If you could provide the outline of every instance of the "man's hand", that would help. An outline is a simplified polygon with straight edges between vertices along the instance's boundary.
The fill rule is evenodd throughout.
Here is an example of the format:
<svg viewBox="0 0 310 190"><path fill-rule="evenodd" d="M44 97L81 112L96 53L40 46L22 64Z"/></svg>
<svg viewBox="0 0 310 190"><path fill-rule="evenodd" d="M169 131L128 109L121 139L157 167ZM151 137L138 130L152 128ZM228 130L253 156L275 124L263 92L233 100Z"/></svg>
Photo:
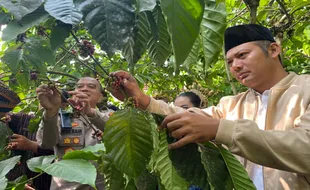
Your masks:
<svg viewBox="0 0 310 190"><path fill-rule="evenodd" d="M68 100L71 104L77 108L80 108L81 112L89 117L94 117L95 115L95 109L91 107L90 103L91 99L87 94L81 91L69 91L71 92L67 92L71 95L73 95L71 99L70 97Z"/></svg>
<svg viewBox="0 0 310 190"><path fill-rule="evenodd" d="M49 118L50 118L56 115L61 105L61 97L60 95L54 87L50 87L46 85L41 85L36 89L38 100L39 98L40 103L42 106L46 111L46 117Z"/></svg>
<svg viewBox="0 0 310 190"><path fill-rule="evenodd" d="M124 101L125 97L125 93L128 97L135 97L137 100L140 108L142 109L146 109L150 102L150 97L149 97L143 93L138 84L135 78L128 73L129 72L121 71L116 71L118 72L111 73L111 77L116 77L120 80L121 84L122 85L118 88L109 87L109 89L108 89L112 94L113 96L122 101Z"/></svg>
<svg viewBox="0 0 310 190"><path fill-rule="evenodd" d="M216 135L219 124L219 120L203 115L186 111L186 112L168 115L161 124L160 129L166 128L172 137L179 139L178 141L169 145L169 148L172 149L178 148L190 143L198 143L207 142L214 139Z"/></svg>
<svg viewBox="0 0 310 190"><path fill-rule="evenodd" d="M10 142L7 149L14 150L29 150L36 153L38 148L38 146L37 142L32 141L21 135L15 134L13 134L11 138Z"/></svg>
<svg viewBox="0 0 310 190"><path fill-rule="evenodd" d="M36 190L34 188L27 184L25 184L24 190Z"/></svg>

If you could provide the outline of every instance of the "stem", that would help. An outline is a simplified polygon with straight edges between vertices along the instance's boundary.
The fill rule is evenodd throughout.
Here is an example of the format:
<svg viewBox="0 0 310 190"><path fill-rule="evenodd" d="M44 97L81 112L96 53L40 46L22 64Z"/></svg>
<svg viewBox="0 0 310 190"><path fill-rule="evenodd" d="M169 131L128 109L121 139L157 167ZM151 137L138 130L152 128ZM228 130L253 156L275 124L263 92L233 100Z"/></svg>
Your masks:
<svg viewBox="0 0 310 190"><path fill-rule="evenodd" d="M292 17L291 16L286 9L285 5L284 4L281 0L276 0L276 1L284 12L288 20L288 23L285 25L289 25L288 26L292 24Z"/></svg>
<svg viewBox="0 0 310 190"><path fill-rule="evenodd" d="M16 184L15 186L21 185L22 184L26 184L31 181L45 173L46 172L42 172L37 175L27 180ZM7 190L9 190L9 188L4 189Z"/></svg>
<svg viewBox="0 0 310 190"><path fill-rule="evenodd" d="M71 47L70 47L68 51L66 51L65 55L58 60L55 65L55 66L63 60L67 55L71 53L72 54L71 50L75 47L77 43L76 43Z"/></svg>
<svg viewBox="0 0 310 190"><path fill-rule="evenodd" d="M62 49L68 53L72 55L73 55L73 56L76 60L84 65L84 66L93 71L94 71L96 70L92 68L83 62L79 59L78 60L77 56L70 51L65 48L64 46L60 46L61 48ZM50 39L51 38L47 35L49 34L47 34L43 31L42 31L45 36ZM99 73L97 74L99 75L103 78L105 77ZM79 44L79 41L78 42Z"/></svg>
<svg viewBox="0 0 310 190"><path fill-rule="evenodd" d="M251 24L255 24L256 22L256 18L257 14L256 16L257 11L257 7L252 7L250 10L250 22Z"/></svg>
<svg viewBox="0 0 310 190"><path fill-rule="evenodd" d="M103 70L106 75L109 76L109 74L101 65L93 56L94 55L92 55L88 52L87 51L88 54L95 63L99 66L101 70ZM72 31L70 32L74 39L79 43L81 42L79 40L75 35Z"/></svg>
<svg viewBox="0 0 310 190"><path fill-rule="evenodd" d="M33 97L29 97L22 99L20 100L22 101L32 99L34 99L38 97L36 96L31 96Z"/></svg>
<svg viewBox="0 0 310 190"><path fill-rule="evenodd" d="M60 72L56 71L47 71L47 73L52 74L57 74L65 76L67 76L76 80L78 80L78 78L74 76L67 73Z"/></svg>

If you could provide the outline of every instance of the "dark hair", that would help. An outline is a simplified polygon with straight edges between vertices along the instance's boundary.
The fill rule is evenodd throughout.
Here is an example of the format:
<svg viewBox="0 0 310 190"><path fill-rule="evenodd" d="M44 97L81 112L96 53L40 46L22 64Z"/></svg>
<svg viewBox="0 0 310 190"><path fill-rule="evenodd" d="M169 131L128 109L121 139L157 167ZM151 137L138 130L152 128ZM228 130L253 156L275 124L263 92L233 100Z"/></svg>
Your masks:
<svg viewBox="0 0 310 190"><path fill-rule="evenodd" d="M255 44L258 45L265 55L268 56L268 47L269 47L271 43L274 43L271 41L265 40L261 40L259 41L255 41ZM282 60L280 54L278 57L281 64L282 65L283 65Z"/></svg>
<svg viewBox="0 0 310 190"><path fill-rule="evenodd" d="M200 107L201 105L201 101L200 97L195 93L190 91L188 92L184 92L178 95L177 98L180 97L185 97L189 98L190 102L192 103L194 107Z"/></svg>

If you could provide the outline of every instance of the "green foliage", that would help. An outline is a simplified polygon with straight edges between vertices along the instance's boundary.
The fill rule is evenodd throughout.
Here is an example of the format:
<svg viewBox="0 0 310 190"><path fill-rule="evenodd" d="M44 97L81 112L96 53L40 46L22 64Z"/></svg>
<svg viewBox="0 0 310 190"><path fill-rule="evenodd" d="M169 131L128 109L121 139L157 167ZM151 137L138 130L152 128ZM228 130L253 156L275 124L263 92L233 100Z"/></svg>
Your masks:
<svg viewBox="0 0 310 190"><path fill-rule="evenodd" d="M6 147L9 141L9 136L12 135L12 131L6 126L6 124L1 122L0 125L0 161L7 157L9 155L10 151L6 150Z"/></svg>
<svg viewBox="0 0 310 190"><path fill-rule="evenodd" d="M21 156L14 156L14 157L4 160L0 162L0 169L1 173L0 174L0 178L5 177L5 176L10 170L14 168L14 167L20 160Z"/></svg>
<svg viewBox="0 0 310 190"><path fill-rule="evenodd" d="M72 182L77 182L83 184L87 184L95 188L96 172L96 170L94 166L89 162L85 160L79 159L62 160L51 163L56 157L57 156L52 155L51 156L47 156L35 157L27 161L28 168L32 171L37 172L46 172L46 173L59 178Z"/></svg>
<svg viewBox="0 0 310 190"><path fill-rule="evenodd" d="M167 59L171 52L170 38L167 29L165 20L161 10L159 6L158 6L153 10L153 14L148 14L149 22L156 26L156 30L154 29L152 30L153 35L148 42L148 48L149 54L153 61L159 65L163 65L164 63Z"/></svg>
<svg viewBox="0 0 310 190"><path fill-rule="evenodd" d="M22 175L24 176L21 176L17 178L12 182L8 182L8 184L6 188L7 189L22 190L26 189L25 188L25 184L26 184L28 179L26 175Z"/></svg>
<svg viewBox="0 0 310 190"><path fill-rule="evenodd" d="M102 50L103 50L109 55L121 49L128 41L132 36L134 22L134 18L135 14L133 9L131 0L106 0L102 1L94 0L87 0L80 5L79 10L84 14L83 20L85 25L88 29L93 38L100 44Z"/></svg>
<svg viewBox="0 0 310 190"><path fill-rule="evenodd" d="M148 40L149 40L151 34L150 29L150 25L147 19L147 13L143 12L138 14L138 22L135 35L135 41L133 49L134 52L133 57L133 62L136 63L142 56L145 53Z"/></svg>
<svg viewBox="0 0 310 190"><path fill-rule="evenodd" d="M247 173L235 156L230 153L230 152L220 145L218 145L218 149L220 152L226 164L228 170L230 174L231 179L233 183L234 189L238 190L241 189L245 189L252 190L256 189L254 185L248 176ZM227 182L226 179L225 182Z"/></svg>
<svg viewBox="0 0 310 190"><path fill-rule="evenodd" d="M3 176L4 177L0 177L0 189L5 189L7 186L7 179Z"/></svg>
<svg viewBox="0 0 310 190"><path fill-rule="evenodd" d="M11 17L11 15L7 13L0 13L0 25L6 24L10 21Z"/></svg>
<svg viewBox="0 0 310 190"><path fill-rule="evenodd" d="M104 142L106 147L107 153L112 160L117 169L126 174L130 176L137 177L142 173L150 159L152 153L153 147L153 140L151 134L151 126L155 124L155 122L151 120L148 120L148 113L133 108L129 108L124 110L118 111L113 114L105 125Z"/></svg>
<svg viewBox="0 0 310 190"><path fill-rule="evenodd" d="M168 144L166 137L166 133L165 132L161 132L159 137L160 139L159 149L158 152L158 156L156 160L155 168L156 174L157 172L160 178L161 182L161 183L165 188L166 189L171 189L188 190L189 184L187 181L178 174L172 162L169 157Z"/></svg>
<svg viewBox="0 0 310 190"><path fill-rule="evenodd" d="M198 145L193 143L194 144L189 144L185 146L178 149L170 150L169 152L169 156L171 160L179 175L181 176L192 184L204 189L210 189L210 187L208 181L208 174L206 170L205 170L201 160L201 156L199 151L198 150ZM173 143L175 139L168 137L168 141L169 143Z"/></svg>
<svg viewBox="0 0 310 190"><path fill-rule="evenodd" d="M212 64L216 62L218 59L218 57L222 50L224 33L226 26L226 17L225 4L223 3L216 3L216 1L210 0L205 0L206 3L203 17L201 25L201 30L203 49L204 58L205 60L204 65L205 71Z"/></svg>
<svg viewBox="0 0 310 190"><path fill-rule="evenodd" d="M203 0L190 0L192 1L184 0L176 0L166 1L161 1L161 6L166 18L170 35L172 40L172 46L176 61L176 70L182 64L188 55L199 33L199 27L202 19L204 6Z"/></svg>
<svg viewBox="0 0 310 190"><path fill-rule="evenodd" d="M70 34L71 29L71 25L61 24L57 24L59 25L55 26L51 32L51 36L50 40L51 48L53 51L57 50L60 46L64 44L66 38L68 38Z"/></svg>
<svg viewBox="0 0 310 190"><path fill-rule="evenodd" d="M108 190L124 189L126 185L126 181L124 177L123 173L116 169L111 160L107 155L104 155L102 158L103 162L102 173L104 174L105 184L105 189Z"/></svg>
<svg viewBox="0 0 310 190"><path fill-rule="evenodd" d="M45 156L35 157L27 161L27 165L30 170L34 172L40 172L44 171L44 169L50 166L53 160L55 160L56 156L55 155L51 155L49 156Z"/></svg>
<svg viewBox="0 0 310 190"><path fill-rule="evenodd" d="M44 7L47 12L56 19L61 21L64 23L68 24L75 25L79 24L83 16L75 7L73 0L46 0Z"/></svg>
<svg viewBox="0 0 310 190"><path fill-rule="evenodd" d="M20 65L21 60L22 62L23 53L23 49L21 49L17 48L10 51L7 51L3 57L2 56L2 61L6 63L9 68L10 68L13 73L17 73L19 71Z"/></svg>
<svg viewBox="0 0 310 190"><path fill-rule="evenodd" d="M16 0L12 1L8 0L0 0L0 5L7 9L10 13L14 15L17 20L21 20L21 18L37 9L42 3L42 1L40 0Z"/></svg>
<svg viewBox="0 0 310 190"><path fill-rule="evenodd" d="M11 40L16 38L18 34L20 34L26 31L27 29L39 24L47 20L49 16L45 10L44 11L43 7L39 7L38 9L22 18L20 21L14 20L8 24L6 28L3 31L2 40L7 41Z"/></svg>
<svg viewBox="0 0 310 190"><path fill-rule="evenodd" d="M35 89L38 85L53 82L59 88L72 90L77 77L86 76L100 76L99 80L104 83L102 67L109 72L117 70L130 70L145 89L145 93L171 102L178 93L194 88L202 91L204 96L208 98L209 105L215 105L223 95L232 95L231 85L235 86L238 92L246 90L234 81L228 81L222 49L224 29L228 26L250 22L249 12L243 1L227 0L203 0L186 1L182 0L161 1L149 0L73 0L48 0L44 3L40 0L16 0L12 1L0 0L0 33L4 41L0 41L0 78L19 94L23 101L13 111L36 111L36 117L31 120L31 130L35 131L41 118L35 95ZM188 149L195 157L193 165L188 163L189 159L179 160L173 156L174 151L168 151L165 133L158 134L152 115L132 109L117 112L106 127L104 142L108 149L106 151L102 144L69 153L64 156L64 160L51 164L55 157L41 157L28 162L32 169L39 172L43 171L65 179L94 185L96 169L87 160L95 160L99 166L98 170L105 176L106 188L111 190L120 189L151 188L145 184L156 184L152 174L157 175L157 184L162 189L188 189L189 184L196 183L188 176L194 168L200 165L199 173L192 173L196 176L205 170L207 174L197 176L195 181L201 181L212 189L254 189L253 185L242 166L230 153L221 147L208 144L199 147L200 153L196 146ZM310 73L309 1L300 0L284 1L286 11L282 10L277 1L261 0L257 15L257 22L271 28L283 47L283 64L287 70L299 73ZM94 57L99 63L95 63L91 57L81 56L76 41L89 40L95 47ZM5 158L10 153L4 150L7 143L5 128L1 128L1 140L0 158ZM7 185L16 186L18 182L8 182L5 176L0 176L0 189ZM31 71L39 72L37 81L30 81L29 75ZM78 163L82 166L81 170L76 170ZM118 105L112 97L108 100ZM286 12L291 15L292 19L287 18ZM188 171L186 176L181 170ZM186 153L180 151L177 155ZM159 117L160 124L163 117Z"/></svg>
<svg viewBox="0 0 310 190"><path fill-rule="evenodd" d="M137 0L137 2L138 12L151 11L153 10L156 5L156 0Z"/></svg>
<svg viewBox="0 0 310 190"><path fill-rule="evenodd" d="M136 185L137 189L142 190L149 190L156 189L157 185L158 187L158 182L155 174L151 174L148 170L145 170L139 177L136 181Z"/></svg>
<svg viewBox="0 0 310 190"><path fill-rule="evenodd" d="M200 145L199 147L201 151L201 161L204 166L204 169L208 172L208 176L207 178L210 184L211 188L212 189L216 190L229 189L233 189L231 177L230 176L225 163L222 157L218 148L213 144L209 142L202 146Z"/></svg>
<svg viewBox="0 0 310 190"><path fill-rule="evenodd" d="M16 164L20 161L21 156L17 156L1 161L0 162L0 189L5 189L7 185L8 181L6 177L5 177L8 172L12 169L13 169Z"/></svg>
<svg viewBox="0 0 310 190"><path fill-rule="evenodd" d="M58 161L45 168L44 169L43 171L55 177L58 177L67 181L73 182L77 182L83 184L87 184L95 188L95 183L96 177L97 175L95 166L91 163L85 160L79 159L72 159L70 160L64 160Z"/></svg>
<svg viewBox="0 0 310 190"><path fill-rule="evenodd" d="M66 153L63 157L64 160L69 159L76 159L93 160L98 160L100 159L102 155L97 152L101 152L105 150L104 144L100 143L93 146L89 146L85 148L80 150L76 150L71 152Z"/></svg>
<svg viewBox="0 0 310 190"><path fill-rule="evenodd" d="M193 46L188 56L184 62L184 64L183 64L187 71L190 71L190 69L192 65L197 63L199 58L199 56L198 58L200 52L201 46L201 42L199 41L201 41L200 37L198 37L193 45Z"/></svg>

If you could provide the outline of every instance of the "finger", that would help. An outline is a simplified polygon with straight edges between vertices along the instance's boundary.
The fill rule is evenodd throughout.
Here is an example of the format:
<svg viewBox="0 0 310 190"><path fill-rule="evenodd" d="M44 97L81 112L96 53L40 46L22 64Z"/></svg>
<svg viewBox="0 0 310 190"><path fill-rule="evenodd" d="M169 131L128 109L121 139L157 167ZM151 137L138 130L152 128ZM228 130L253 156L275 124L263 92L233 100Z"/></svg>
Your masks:
<svg viewBox="0 0 310 190"><path fill-rule="evenodd" d="M159 128L159 130L161 130L167 127L167 124L177 119L181 118L182 113L176 113L178 114L173 114L166 116L162 123L161 124Z"/></svg>
<svg viewBox="0 0 310 190"><path fill-rule="evenodd" d="M77 104L76 101L72 98L70 98L69 97L68 102L74 106L78 105Z"/></svg>
<svg viewBox="0 0 310 190"><path fill-rule="evenodd" d="M80 94L75 94L75 97L82 99L87 99L85 98L89 99L89 96L87 94L83 93L78 93Z"/></svg>
<svg viewBox="0 0 310 190"><path fill-rule="evenodd" d="M176 142L175 142L171 144L169 144L168 148L170 149L174 149L179 148L186 145L190 143L193 143L193 139L192 136L188 135L186 136L185 136Z"/></svg>
<svg viewBox="0 0 310 190"><path fill-rule="evenodd" d="M38 90L43 89L48 89L49 88L48 85L44 84L42 85L41 85L37 88Z"/></svg>
<svg viewBox="0 0 310 190"><path fill-rule="evenodd" d="M181 129L184 125L184 123L182 119L183 118L178 118L180 119L177 119L166 124L168 125L166 126L169 132L172 132L179 129L180 127Z"/></svg>
<svg viewBox="0 0 310 190"><path fill-rule="evenodd" d="M171 131L171 135L173 138L180 139L189 134L189 131L185 128L179 128L179 129L172 132Z"/></svg>
<svg viewBox="0 0 310 190"><path fill-rule="evenodd" d="M79 93L80 92L74 91L68 91L68 94L73 95L75 95Z"/></svg>
<svg viewBox="0 0 310 190"><path fill-rule="evenodd" d="M119 77L124 78L128 78L126 79L130 78L131 75L127 72L125 71L117 71L112 73L109 75L111 76Z"/></svg>
<svg viewBox="0 0 310 190"><path fill-rule="evenodd" d="M10 137L13 138L18 138L22 136L18 134L14 134Z"/></svg>
<svg viewBox="0 0 310 190"><path fill-rule="evenodd" d="M51 92L38 92L37 95L38 97L47 96L51 95Z"/></svg>
<svg viewBox="0 0 310 190"><path fill-rule="evenodd" d="M52 90L52 94L57 96L60 97L61 95L59 91L56 87L52 87L51 90Z"/></svg>

